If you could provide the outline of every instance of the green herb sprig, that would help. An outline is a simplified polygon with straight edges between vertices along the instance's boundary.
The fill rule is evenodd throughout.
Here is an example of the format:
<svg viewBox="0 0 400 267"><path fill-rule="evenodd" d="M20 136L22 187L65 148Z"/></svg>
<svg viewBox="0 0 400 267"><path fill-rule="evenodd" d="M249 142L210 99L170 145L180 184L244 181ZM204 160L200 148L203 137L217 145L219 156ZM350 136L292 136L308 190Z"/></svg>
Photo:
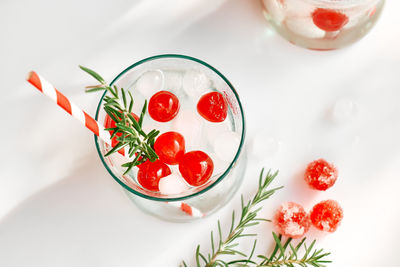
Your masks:
<svg viewBox="0 0 400 267"><path fill-rule="evenodd" d="M304 238L295 246L292 245L292 238L288 238L285 243L282 243L282 236L277 234L273 232L272 234L275 242L275 247L271 254L267 257L263 255L257 255L262 261L256 265L257 267L278 266L305 266L324 267L326 263L331 263L331 260L325 260L325 258L331 254L329 253L324 253L322 249L313 249L315 245L316 241L315 239L310 245L305 244L306 238ZM300 256L300 249L304 246L304 252L302 256Z"/></svg>
<svg viewBox="0 0 400 267"><path fill-rule="evenodd" d="M218 231L219 241L215 245L213 232L211 232L211 245L212 251L205 257L203 253L200 252L200 245L197 246L196 253L196 263L198 267L202 266L201 261L205 264L206 267L215 266L225 266L230 264L218 258L223 255L238 255L246 257L244 253L234 248L240 244L236 241L240 238L248 236L256 236L256 234L247 234L243 233L245 229L258 224L262 221L269 221L258 217L257 214L261 209L261 207L256 208L257 205L271 196L278 190L283 187L279 187L272 189L268 189L269 186L276 176L277 176L278 172L272 174L270 171L264 176L264 168L260 174L258 188L257 192L253 198L245 206L243 199L243 194L241 200L241 215L237 224L235 226L235 211L232 212L232 218L231 225L228 236L224 239L223 238L220 221L218 219ZM185 262L183 262L183 266L187 266Z"/></svg>
<svg viewBox="0 0 400 267"><path fill-rule="evenodd" d="M235 248L239 245L238 239L245 237L255 237L257 234L247 234L243 232L248 228L257 225L263 221L271 221L257 217L257 214L263 207L257 207L260 203L272 196L275 192L283 187L278 187L271 189L267 189L271 183L276 177L279 172L272 173L269 171L264 177L264 169L262 169L259 179L258 189L254 197L244 206L243 195L241 201L241 215L237 224L235 224L235 213L233 210L231 226L227 237L223 238L220 220L217 224L218 228L218 242L214 242L214 235L212 230L211 235L211 252L206 256L200 250L200 245L197 246L195 254L196 262L196 267L241 266L245 267L250 266L262 267L271 266L308 266L323 267L323 264L331 262L324 259L331 253L323 253L322 249L312 251L315 244L315 239L308 247L305 243L305 238L295 246L292 245L292 238L287 239L282 245L282 237L272 233L275 244L275 248L269 256L260 255L256 256L262 261L258 263L252 259L256 247L257 241L255 238L251 252L248 256L243 252ZM223 255L228 255L232 257L239 257L239 258L227 260L220 257ZM304 246L305 250L304 255L299 258L300 253L299 250ZM189 267L184 260L180 266Z"/></svg>
<svg viewBox="0 0 400 267"><path fill-rule="evenodd" d="M112 140L115 136L118 143L108 152L104 156L108 156L127 146L128 148L128 154L133 160L122 165L126 169L124 174L128 173L133 167L139 165L147 160L154 161L158 159L158 157L153 148L154 146L155 139L160 132L154 129L147 134L143 131L142 126L147 107L147 100L145 101L138 121L133 117L132 112L134 101L133 97L130 91L116 86L109 86L99 74L92 70L82 66L78 66L84 71L90 75L100 83L100 84L92 86L87 86L86 92L108 91L111 94L104 96L104 110L116 124L116 126L112 128L106 128L107 131L113 131L111 138Z"/></svg>

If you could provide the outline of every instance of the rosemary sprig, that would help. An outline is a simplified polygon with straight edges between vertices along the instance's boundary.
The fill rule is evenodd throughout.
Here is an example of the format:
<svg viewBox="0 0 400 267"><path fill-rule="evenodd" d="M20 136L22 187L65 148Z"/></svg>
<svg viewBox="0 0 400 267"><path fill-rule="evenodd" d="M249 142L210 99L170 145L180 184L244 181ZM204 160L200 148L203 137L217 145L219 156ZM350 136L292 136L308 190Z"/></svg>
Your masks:
<svg viewBox="0 0 400 267"><path fill-rule="evenodd" d="M272 189L268 189L268 187L277 175L278 171L272 174L270 171L264 176L264 168L260 173L258 189L254 197L245 205L242 196L241 201L241 215L237 224L235 226L235 213L233 210L231 226L228 235L224 240L223 238L220 221L218 221L218 233L219 241L215 245L213 232L211 232L211 253L208 253L207 258L200 250L200 245L197 246L196 253L196 263L198 267L202 266L202 262L206 267L217 266L227 266L231 264L218 257L223 255L227 255L247 257L244 253L234 248L240 244L236 241L240 238L250 236L256 236L256 234L245 234L244 230L250 227L258 224L262 221L268 221L268 220L256 217L259 210L260 211L262 207L256 207L257 205L271 196L278 190L283 187L279 187ZM182 262L183 266L187 266L185 262Z"/></svg>
<svg viewBox="0 0 400 267"><path fill-rule="evenodd" d="M285 243L282 243L282 236L272 233L275 244L275 248L269 256L260 255L256 256L262 261L258 263L252 259L258 240L254 240L253 246L249 256L235 248L239 245L238 238L249 236L256 236L256 234L247 234L243 233L245 229L258 224L262 221L269 221L269 220L258 218L257 214L262 208L256 206L271 196L283 186L272 189L268 189L268 187L277 175L278 172L271 174L270 170L264 177L264 168L260 173L258 190L253 198L245 206L242 197L241 216L239 221L235 227L235 212L232 213L232 221L228 236L223 240L220 221L218 221L218 233L219 241L215 244L213 231L211 234L211 252L207 254L207 258L200 250L200 245L197 246L195 255L197 267L236 266L248 267L287 266L291 267L298 266L305 267L307 266L324 267L326 263L332 262L324 259L331 253L324 253L322 248L313 250L316 241L314 240L308 247L305 242L307 238L303 238L296 246L292 245L292 239L288 238ZM220 259L222 255L237 256L240 258L228 261L225 259ZM303 245L305 250L301 258L299 255ZM184 260L180 266L188 267Z"/></svg>
<svg viewBox="0 0 400 267"><path fill-rule="evenodd" d="M142 128L143 120L147 107L147 100L145 101L138 121L131 115L134 102L131 92L122 88L108 85L105 81L99 74L92 70L82 66L78 66L84 71L90 75L100 83L100 84L92 86L87 86L86 92L108 91L109 95L104 96L104 110L116 124L115 127L105 129L113 132L111 139L115 137L118 142L119 143L104 155L108 156L127 146L128 148L128 156L134 160L121 165L127 169L124 174L128 173L132 168L146 161L146 160L155 161L158 157L153 148L154 146L155 139L160 132L157 130L153 130L146 134ZM117 136L118 132L121 135Z"/></svg>
<svg viewBox="0 0 400 267"><path fill-rule="evenodd" d="M273 231L272 235L275 242L275 247L271 254L267 257L262 255L257 255L262 261L256 265L257 267L278 266L307 266L322 267L326 266L325 263L332 263L324 258L330 255L330 253L324 253L322 249L313 249L317 240L312 241L312 243L308 247L305 242L307 238L304 238L295 246L292 245L292 239L288 238L285 243L282 244L282 235L277 236ZM300 254L299 251L304 246L304 252L302 257L299 257Z"/></svg>

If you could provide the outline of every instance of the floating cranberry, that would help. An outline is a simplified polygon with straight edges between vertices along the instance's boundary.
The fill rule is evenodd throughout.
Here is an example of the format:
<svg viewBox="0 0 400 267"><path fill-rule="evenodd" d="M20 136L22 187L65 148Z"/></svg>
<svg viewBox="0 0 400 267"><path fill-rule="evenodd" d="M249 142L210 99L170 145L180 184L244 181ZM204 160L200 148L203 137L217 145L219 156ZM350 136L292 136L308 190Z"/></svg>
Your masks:
<svg viewBox="0 0 400 267"><path fill-rule="evenodd" d="M337 180L338 174L336 167L332 164L323 159L319 159L309 163L305 172L304 178L308 185L313 189L324 191L333 186Z"/></svg>
<svg viewBox="0 0 400 267"><path fill-rule="evenodd" d="M184 138L179 132L167 132L160 135L156 140L154 144L154 148L156 153L159 157L161 161L167 164L173 165L178 164L180 158L184 155L185 151L185 142Z"/></svg>
<svg viewBox="0 0 400 267"><path fill-rule="evenodd" d="M330 32L337 31L341 29L344 25L348 23L349 20L347 16L344 14L332 9L317 8L312 14L312 18L315 25L319 28L325 31Z"/></svg>
<svg viewBox="0 0 400 267"><path fill-rule="evenodd" d="M202 117L211 122L222 122L226 119L228 107L226 101L221 93L217 92L209 92L211 93L204 94L200 99L197 105L197 108L198 112Z"/></svg>
<svg viewBox="0 0 400 267"><path fill-rule="evenodd" d="M105 128L115 128L116 126L116 122L107 114L106 113L105 122ZM139 121L139 117L134 113L130 113L137 122ZM115 135L118 136L122 136L122 133L119 132ZM114 133L112 132L114 131L110 130L110 134Z"/></svg>
<svg viewBox="0 0 400 267"><path fill-rule="evenodd" d="M293 238L299 238L303 236L309 229L311 224L309 216L302 206L296 203L292 202L286 202L281 205L276 212L274 218L274 224L278 232L279 233L285 236Z"/></svg>
<svg viewBox="0 0 400 267"><path fill-rule="evenodd" d="M166 122L172 120L178 113L180 105L177 97L173 93L166 91L160 91L153 95L150 99L148 108L149 114L154 120L161 122Z"/></svg>
<svg viewBox="0 0 400 267"><path fill-rule="evenodd" d="M183 155L183 156L179 162L179 170L183 177L190 185L195 186L199 186L203 184L208 181L211 176L213 172L214 166L212 159L205 153L201 151L192 151Z"/></svg>
<svg viewBox="0 0 400 267"><path fill-rule="evenodd" d="M106 115L104 124L105 126L105 128L114 128L116 127L116 123L107 113ZM115 147L119 142L117 141L117 137L123 136L121 132L118 132L111 141L112 148L113 147ZM136 114L132 113L131 114L137 122L139 121L139 117ZM119 152L119 153L124 154L124 149L120 149ZM112 135L114 131L110 130L109 133Z"/></svg>
<svg viewBox="0 0 400 267"><path fill-rule="evenodd" d="M149 190L155 191L159 191L159 186L158 188L159 180L162 178L171 174L171 171L169 167L164 163L159 160L157 160L153 162L147 161L140 167L137 175L137 179L140 185L145 188Z"/></svg>
<svg viewBox="0 0 400 267"><path fill-rule="evenodd" d="M318 229L324 231L330 232L334 232L340 224L343 217L343 211L337 201L331 200L327 200L319 203L314 206L310 214L311 221L314 226Z"/></svg>

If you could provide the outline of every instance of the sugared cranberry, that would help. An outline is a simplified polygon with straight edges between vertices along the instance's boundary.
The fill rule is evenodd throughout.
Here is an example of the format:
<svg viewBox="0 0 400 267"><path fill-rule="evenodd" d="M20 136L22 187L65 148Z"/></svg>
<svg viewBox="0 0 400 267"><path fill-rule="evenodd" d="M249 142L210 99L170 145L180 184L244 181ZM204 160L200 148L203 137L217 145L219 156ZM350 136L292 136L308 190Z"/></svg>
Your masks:
<svg viewBox="0 0 400 267"><path fill-rule="evenodd" d="M173 93L166 91L160 91L152 96L150 99L148 108L149 114L154 120L161 122L166 122L172 120L178 113L180 105L177 97Z"/></svg>
<svg viewBox="0 0 400 267"><path fill-rule="evenodd" d="M332 9L316 8L312 14L312 18L315 25L319 28L325 31L330 32L336 31L340 30L343 26L347 24L349 20L347 16L347 15Z"/></svg>
<svg viewBox="0 0 400 267"><path fill-rule="evenodd" d="M183 155L179 162L179 170L183 177L190 185L195 186L199 186L203 184L208 181L211 176L213 172L214 166L212 159L205 153L201 151L192 151Z"/></svg>
<svg viewBox="0 0 400 267"><path fill-rule="evenodd" d="M202 117L211 122L222 122L226 119L228 107L226 101L224 97L221 93L217 92L211 92L202 96L199 101L197 105L197 108L198 112Z"/></svg>
<svg viewBox="0 0 400 267"><path fill-rule="evenodd" d="M333 186L337 180L338 174L336 167L332 164L323 159L319 159L309 163L305 172L304 178L308 185L313 189L324 191Z"/></svg>
<svg viewBox="0 0 400 267"><path fill-rule="evenodd" d="M302 206L296 203L292 202L286 202L281 205L276 212L274 217L274 221L273 221L278 233L288 237L295 238L300 238L309 230L310 226L310 219L307 213Z"/></svg>
<svg viewBox="0 0 400 267"><path fill-rule="evenodd" d="M337 201L331 200L327 200L319 203L314 206L310 214L311 221L314 226L318 229L323 231L332 232L336 230L340 223L343 217L343 211Z"/></svg>
<svg viewBox="0 0 400 267"><path fill-rule="evenodd" d="M160 135L156 140L154 146L155 151L159 157L161 161L167 164L173 165L178 164L180 158L184 155L185 151L185 142L184 138L180 133L171 131L172 132L167 132Z"/></svg>

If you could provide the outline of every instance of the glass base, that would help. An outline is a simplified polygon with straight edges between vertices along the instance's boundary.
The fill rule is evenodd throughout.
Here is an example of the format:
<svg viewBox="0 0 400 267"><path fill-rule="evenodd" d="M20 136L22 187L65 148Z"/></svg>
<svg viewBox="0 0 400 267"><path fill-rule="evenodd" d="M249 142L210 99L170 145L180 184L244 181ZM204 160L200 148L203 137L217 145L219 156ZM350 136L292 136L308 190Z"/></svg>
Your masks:
<svg viewBox="0 0 400 267"><path fill-rule="evenodd" d="M164 220L174 222L191 222L208 216L220 209L228 203L230 199L234 196L241 184L245 173L247 162L247 157L245 151L243 151L237 161L234 169L217 185L205 193L189 199L179 202L171 203L152 200L139 197L124 189L124 191L130 200L144 212ZM182 203L189 206L203 214L201 216L191 215L178 207Z"/></svg>

